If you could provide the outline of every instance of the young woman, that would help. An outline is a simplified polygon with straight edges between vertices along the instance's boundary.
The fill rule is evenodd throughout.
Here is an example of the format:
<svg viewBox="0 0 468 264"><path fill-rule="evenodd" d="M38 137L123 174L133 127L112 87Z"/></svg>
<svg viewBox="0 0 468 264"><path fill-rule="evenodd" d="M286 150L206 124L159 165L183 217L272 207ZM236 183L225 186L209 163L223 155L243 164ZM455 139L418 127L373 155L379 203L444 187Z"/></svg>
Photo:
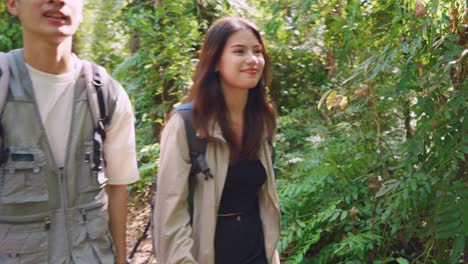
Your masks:
<svg viewBox="0 0 468 264"><path fill-rule="evenodd" d="M218 20L208 29L193 80L194 84L185 102L192 102L193 125L197 132L197 136L207 140L206 161L213 177L206 177L201 173L195 176L196 182L193 194L193 202L188 202L191 163L183 117L178 112L174 113L165 126L161 139L158 184L154 214L154 234L157 263L246 264L262 264L279 263L276 247L280 231L280 213L272 162L272 141L276 128L276 113L266 96L266 89L270 72L270 62L261 36L255 25L245 19L234 17L227 17Z"/></svg>

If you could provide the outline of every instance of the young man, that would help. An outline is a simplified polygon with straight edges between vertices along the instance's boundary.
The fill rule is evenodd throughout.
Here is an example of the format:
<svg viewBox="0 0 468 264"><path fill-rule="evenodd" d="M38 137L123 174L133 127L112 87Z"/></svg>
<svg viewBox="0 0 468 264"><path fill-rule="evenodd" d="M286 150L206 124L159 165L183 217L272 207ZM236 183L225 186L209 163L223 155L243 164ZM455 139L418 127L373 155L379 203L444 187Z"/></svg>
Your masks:
<svg viewBox="0 0 468 264"><path fill-rule="evenodd" d="M7 53L10 77L8 99L1 113L2 139L4 158L0 170L0 263L87 263L126 263L125 238L126 234L127 196L126 185L138 179L135 148L134 117L128 96L121 86L103 71L78 58L71 52L72 38L82 20L83 0L6 0L9 13L18 17L21 23L24 48ZM105 129L102 146L97 138L88 93L92 78L85 77L96 76L96 72L100 72L99 79L106 88L105 99L110 120Z"/></svg>

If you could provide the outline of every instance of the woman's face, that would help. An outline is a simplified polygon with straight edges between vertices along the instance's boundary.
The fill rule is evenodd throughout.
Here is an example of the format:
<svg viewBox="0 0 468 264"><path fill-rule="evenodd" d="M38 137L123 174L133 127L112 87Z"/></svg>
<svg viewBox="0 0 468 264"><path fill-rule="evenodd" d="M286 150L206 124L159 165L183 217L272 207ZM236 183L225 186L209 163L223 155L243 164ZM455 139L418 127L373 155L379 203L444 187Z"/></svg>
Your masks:
<svg viewBox="0 0 468 264"><path fill-rule="evenodd" d="M255 35L250 30L244 29L236 32L228 38L220 59L216 67L216 69L219 73L221 85L223 89L242 89L247 90L255 87L261 78L265 63L262 51L263 47Z"/></svg>

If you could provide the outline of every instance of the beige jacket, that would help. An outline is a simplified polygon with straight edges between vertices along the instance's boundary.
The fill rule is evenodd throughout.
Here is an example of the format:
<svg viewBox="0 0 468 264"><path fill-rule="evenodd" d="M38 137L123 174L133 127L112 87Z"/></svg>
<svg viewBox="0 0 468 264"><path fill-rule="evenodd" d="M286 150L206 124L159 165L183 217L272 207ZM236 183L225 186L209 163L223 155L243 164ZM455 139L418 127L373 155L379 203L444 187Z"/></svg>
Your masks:
<svg viewBox="0 0 468 264"><path fill-rule="evenodd" d="M191 166L184 122L181 116L176 113L169 121L162 133L158 173L156 198L154 214L154 227L153 236L155 244L156 256L158 264L185 264L189 263L214 264L214 241L218 209L229 163L229 148L226 141L222 136L221 129L217 125L211 134L217 141L207 143L206 160L215 179L205 180L205 176L200 173L197 177L193 201L193 225L190 225L190 219L187 200L188 192L188 177ZM276 248L280 233L280 212L271 157L271 148L265 138L260 150L260 159L267 172L267 182L260 188L259 197L260 215L263 223L264 237L266 253L269 263L280 264Z"/></svg>

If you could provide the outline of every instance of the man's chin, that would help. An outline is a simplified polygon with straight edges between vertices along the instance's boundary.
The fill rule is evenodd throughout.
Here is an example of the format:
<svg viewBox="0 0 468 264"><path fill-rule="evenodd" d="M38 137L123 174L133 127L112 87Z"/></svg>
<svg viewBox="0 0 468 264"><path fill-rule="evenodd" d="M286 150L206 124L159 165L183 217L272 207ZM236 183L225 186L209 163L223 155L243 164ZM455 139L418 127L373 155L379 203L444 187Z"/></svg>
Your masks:
<svg viewBox="0 0 468 264"><path fill-rule="evenodd" d="M61 36L54 35L56 36L52 36L48 38L48 42L57 44L64 43L62 42L69 40L67 39L71 39L72 36L66 35L59 35Z"/></svg>
<svg viewBox="0 0 468 264"><path fill-rule="evenodd" d="M49 34L47 34L48 42L59 44L63 42L69 40L70 42L75 32L67 31L59 31L57 32L53 32Z"/></svg>

